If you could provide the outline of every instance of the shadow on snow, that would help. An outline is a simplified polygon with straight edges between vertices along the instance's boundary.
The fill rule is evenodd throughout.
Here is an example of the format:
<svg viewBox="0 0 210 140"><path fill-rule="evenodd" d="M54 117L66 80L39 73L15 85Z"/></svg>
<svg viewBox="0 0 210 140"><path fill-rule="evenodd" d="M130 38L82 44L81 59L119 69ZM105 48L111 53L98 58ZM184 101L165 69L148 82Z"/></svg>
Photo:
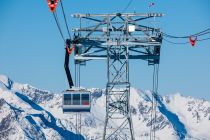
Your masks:
<svg viewBox="0 0 210 140"><path fill-rule="evenodd" d="M41 119L44 124L45 125L49 128L53 129L58 133L66 140L75 140L79 139L80 140L84 140L84 137L83 136L79 134L75 134L72 132L63 127L61 127L57 126L55 117L49 112L45 110L40 106L32 101L26 96L20 93L16 92L15 94L25 102L29 104L33 109L40 111L45 111L48 115L50 118L50 120L46 119L44 115L42 114L30 114L32 115L30 116L26 116L26 118L33 126L37 125L36 123L31 116L34 116L32 117L37 117ZM34 128L39 129L41 129L37 126Z"/></svg>
<svg viewBox="0 0 210 140"><path fill-rule="evenodd" d="M187 131L183 123L181 122L176 114L168 110L166 106L163 104L159 96L158 95L154 95L154 97L159 104L158 109L159 107L160 112L167 117L167 118L171 123L173 127L176 132L176 133L180 140L184 140L186 136L187 132Z"/></svg>

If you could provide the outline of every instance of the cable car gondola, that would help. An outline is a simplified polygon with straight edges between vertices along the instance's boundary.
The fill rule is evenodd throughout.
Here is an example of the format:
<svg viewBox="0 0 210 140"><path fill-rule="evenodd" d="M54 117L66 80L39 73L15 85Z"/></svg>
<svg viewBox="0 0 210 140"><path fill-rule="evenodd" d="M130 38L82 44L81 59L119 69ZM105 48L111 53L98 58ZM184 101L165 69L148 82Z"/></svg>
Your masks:
<svg viewBox="0 0 210 140"><path fill-rule="evenodd" d="M64 66L70 89L63 92L63 101L62 103L63 113L76 112L90 112L91 105L90 100L91 100L90 96L90 92L86 90L78 88L72 88L74 85L70 71L69 66L69 57L74 49L73 45L70 49L71 43L72 43L70 39L67 39L66 42L66 48L65 59Z"/></svg>
<svg viewBox="0 0 210 140"><path fill-rule="evenodd" d="M91 106L90 93L89 91L81 90L68 90L64 92L63 93L63 113L78 112L90 112Z"/></svg>

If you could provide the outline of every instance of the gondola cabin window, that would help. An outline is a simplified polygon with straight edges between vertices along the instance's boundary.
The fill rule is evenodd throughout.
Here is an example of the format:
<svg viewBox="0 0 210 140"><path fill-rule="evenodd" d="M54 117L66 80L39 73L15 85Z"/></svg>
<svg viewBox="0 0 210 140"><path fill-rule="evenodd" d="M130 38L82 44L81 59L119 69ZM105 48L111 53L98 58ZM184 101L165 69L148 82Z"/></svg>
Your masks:
<svg viewBox="0 0 210 140"><path fill-rule="evenodd" d="M80 105L80 94L73 94L73 105Z"/></svg>
<svg viewBox="0 0 210 140"><path fill-rule="evenodd" d="M89 99L90 101L89 96L88 94L82 94L82 105L89 105Z"/></svg>
<svg viewBox="0 0 210 140"><path fill-rule="evenodd" d="M72 100L71 95L72 94L66 94L64 97L64 105L72 105L72 103L70 102L72 102L71 98Z"/></svg>

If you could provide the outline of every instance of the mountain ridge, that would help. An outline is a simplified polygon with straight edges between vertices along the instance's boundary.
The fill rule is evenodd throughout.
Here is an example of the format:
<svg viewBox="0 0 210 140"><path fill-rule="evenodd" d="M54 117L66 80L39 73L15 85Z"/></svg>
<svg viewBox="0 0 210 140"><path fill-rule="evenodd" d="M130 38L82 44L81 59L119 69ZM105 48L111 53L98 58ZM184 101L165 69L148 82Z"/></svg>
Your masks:
<svg viewBox="0 0 210 140"><path fill-rule="evenodd" d="M82 114L82 134L77 134L75 122L75 114L63 114L62 109L62 96L58 93L53 93L46 90L41 90L27 84L20 84L13 81L6 76L0 74L0 139L79 139L101 139L103 131L103 127L105 114L105 90L94 88L90 89L92 97L92 104L91 113L86 114ZM210 139L210 115L210 102L203 99L196 99L192 97L183 97L181 94L177 93L173 95L156 97L158 104L157 110L156 131L157 139L171 139L169 140L185 139L206 140ZM138 139L149 140L149 131L152 120L150 119L151 107L151 99L152 95L149 90L145 91L133 88L131 88L131 100L130 98L131 106L132 118L134 125L135 138Z"/></svg>

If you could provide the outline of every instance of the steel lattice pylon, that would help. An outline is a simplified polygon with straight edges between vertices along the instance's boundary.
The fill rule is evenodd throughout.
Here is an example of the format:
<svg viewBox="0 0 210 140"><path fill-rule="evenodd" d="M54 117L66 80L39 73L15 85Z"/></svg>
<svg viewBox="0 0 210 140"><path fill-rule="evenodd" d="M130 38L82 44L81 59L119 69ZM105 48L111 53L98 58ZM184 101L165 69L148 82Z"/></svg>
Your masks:
<svg viewBox="0 0 210 140"><path fill-rule="evenodd" d="M103 139L134 139L132 123L129 104L130 88L129 78L128 65L129 67L128 60L128 46L108 46L107 53L107 58L108 56L107 62L108 76L107 74L108 80L108 81L106 89L106 96L107 94L106 101L106 115ZM122 55L125 56L125 59L122 59L118 56ZM112 58L111 57L112 55L116 57ZM113 123L114 121L114 125L109 125Z"/></svg>
<svg viewBox="0 0 210 140"><path fill-rule="evenodd" d="M129 65L129 59L139 59L148 61L148 64L151 65L159 64L160 53L160 49L162 41L162 36L160 30L157 28L147 26L141 23L146 20L152 18L158 17L162 17L164 14L154 13L139 14L137 13L128 13L124 14L118 13L116 14L73 14L72 16L75 18L80 18L79 22L80 28L73 28L74 34L74 38L73 43L75 47L75 63L83 65L90 60L107 60L107 75L106 98L106 114L104 130L103 137L104 140L134 140L134 132L132 124L132 120L129 102L130 98Z"/></svg>

